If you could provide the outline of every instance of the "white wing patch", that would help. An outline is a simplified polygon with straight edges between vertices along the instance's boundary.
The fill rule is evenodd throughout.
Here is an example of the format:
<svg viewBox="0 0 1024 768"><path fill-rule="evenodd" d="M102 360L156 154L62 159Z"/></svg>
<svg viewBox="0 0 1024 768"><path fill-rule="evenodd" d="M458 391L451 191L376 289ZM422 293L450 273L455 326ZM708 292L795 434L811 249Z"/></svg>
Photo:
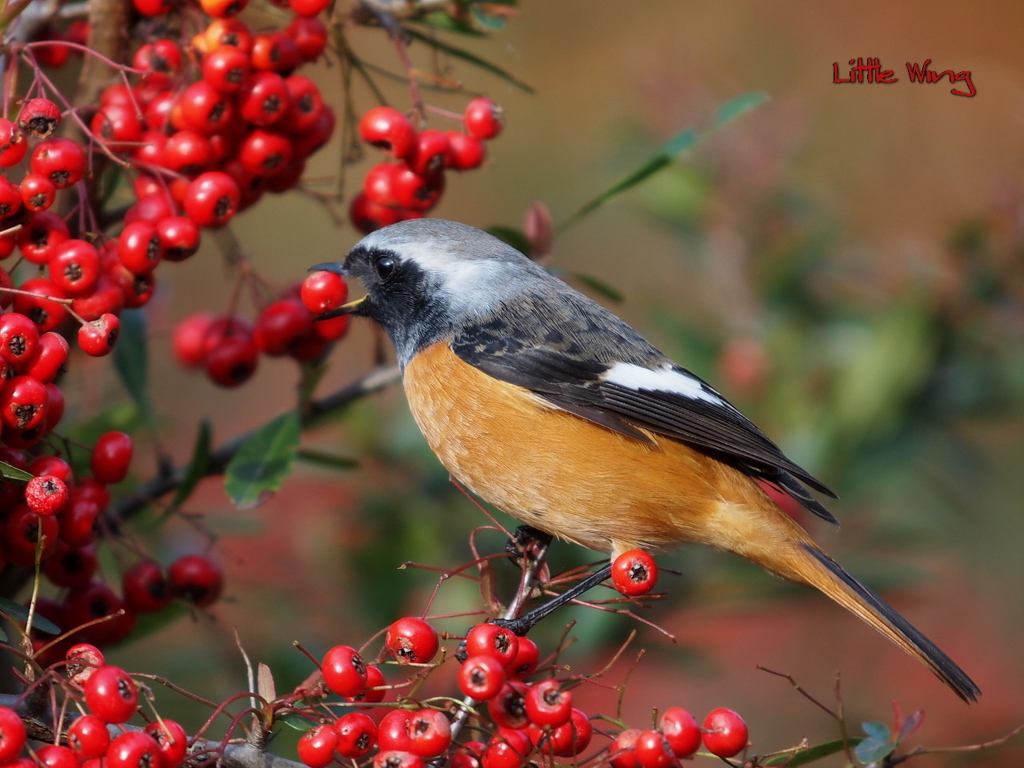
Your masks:
<svg viewBox="0 0 1024 768"><path fill-rule="evenodd" d="M663 367L652 369L626 362L619 362L612 366L603 376L605 381L636 391L654 391L670 393L696 400L702 400L723 407L729 407L728 403L716 394L705 388L701 381L692 376L669 367Z"/></svg>

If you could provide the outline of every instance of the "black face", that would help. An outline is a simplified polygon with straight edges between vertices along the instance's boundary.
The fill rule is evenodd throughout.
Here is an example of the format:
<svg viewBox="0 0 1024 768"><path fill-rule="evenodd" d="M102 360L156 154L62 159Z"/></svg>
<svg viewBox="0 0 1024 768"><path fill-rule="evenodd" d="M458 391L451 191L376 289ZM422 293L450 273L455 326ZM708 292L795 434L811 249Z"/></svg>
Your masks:
<svg viewBox="0 0 1024 768"><path fill-rule="evenodd" d="M392 340L402 366L421 348L442 338L448 330L445 311L437 286L415 262L401 259L395 251L357 246L347 256L344 267L347 274L360 280L367 292L367 298L360 303L353 314L367 317L379 323Z"/></svg>

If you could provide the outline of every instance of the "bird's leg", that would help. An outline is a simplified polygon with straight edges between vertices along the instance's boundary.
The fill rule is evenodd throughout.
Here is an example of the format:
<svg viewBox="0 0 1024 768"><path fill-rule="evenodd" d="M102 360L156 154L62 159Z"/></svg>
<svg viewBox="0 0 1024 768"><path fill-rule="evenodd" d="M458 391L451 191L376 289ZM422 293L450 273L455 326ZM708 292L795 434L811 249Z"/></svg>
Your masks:
<svg viewBox="0 0 1024 768"><path fill-rule="evenodd" d="M495 619L491 622L514 632L518 636L524 636L541 620L554 611L575 599L587 591L603 582L611 576L611 564L609 563L585 579L548 602L536 608L517 618L507 618Z"/></svg>

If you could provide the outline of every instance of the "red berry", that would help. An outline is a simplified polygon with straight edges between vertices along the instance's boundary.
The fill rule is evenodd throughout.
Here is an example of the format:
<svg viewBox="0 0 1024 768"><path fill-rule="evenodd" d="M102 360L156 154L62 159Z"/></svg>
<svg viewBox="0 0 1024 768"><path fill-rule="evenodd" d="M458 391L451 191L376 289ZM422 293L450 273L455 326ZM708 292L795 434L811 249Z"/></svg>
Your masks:
<svg viewBox="0 0 1024 768"><path fill-rule="evenodd" d="M223 45L204 57L202 66L203 80L219 92L223 94L234 94L240 91L250 70L250 60L248 55L236 47L229 45Z"/></svg>
<svg viewBox="0 0 1024 768"><path fill-rule="evenodd" d="M104 762L105 768L160 768L160 752L159 747L151 735L142 731L133 731L120 734L112 740L106 754Z"/></svg>
<svg viewBox="0 0 1024 768"><path fill-rule="evenodd" d="M291 109L290 94L285 79L276 72L262 71L253 73L244 83L237 96L239 112L246 121L254 125L264 127L272 125L283 119Z"/></svg>
<svg viewBox="0 0 1024 768"><path fill-rule="evenodd" d="M86 154L79 144L67 138L58 137L45 140L36 146L31 156L30 163L31 172L46 176L59 190L71 186L84 177L86 166Z"/></svg>
<svg viewBox="0 0 1024 768"><path fill-rule="evenodd" d="M48 211L34 213L17 236L17 244L23 255L27 260L35 264L44 265L48 262L55 251L57 246L70 238L70 231L65 221L60 217Z"/></svg>
<svg viewBox="0 0 1024 768"><path fill-rule="evenodd" d="M289 94L291 107L282 124L282 128L290 133L300 133L312 128L323 105L322 95L316 83L306 77L299 75L290 75L285 81Z"/></svg>
<svg viewBox="0 0 1024 768"><path fill-rule="evenodd" d="M531 723L537 726L556 728L569 721L572 709L572 695L570 691L562 689L561 684L555 679L546 679L530 686L525 697L525 705L526 713Z"/></svg>
<svg viewBox="0 0 1024 768"><path fill-rule="evenodd" d="M90 467L94 477L99 481L109 485L121 482L127 475L133 454L134 443L131 437L124 432L112 431L103 434L96 440L90 459Z"/></svg>
<svg viewBox="0 0 1024 768"><path fill-rule="evenodd" d="M389 710L381 720L378 726L377 738L379 746L382 751L409 751L410 744L409 725L413 714L411 710L399 708Z"/></svg>
<svg viewBox="0 0 1024 768"><path fill-rule="evenodd" d="M659 730L662 732L672 751L679 758L689 758L699 749L701 742L701 730L697 722L688 711L680 707L671 707L662 714L658 723Z"/></svg>
<svg viewBox="0 0 1024 768"><path fill-rule="evenodd" d="M25 499L30 509L37 514L44 515L52 515L58 513L68 504L68 490L66 485L60 478L50 475L42 475L33 478L26 484Z"/></svg>
<svg viewBox="0 0 1024 768"><path fill-rule="evenodd" d="M493 623L485 623L477 625L470 630L465 641L466 651L470 657L481 654L495 657L505 668L515 660L518 648L518 639L512 631Z"/></svg>
<svg viewBox="0 0 1024 768"><path fill-rule="evenodd" d="M259 34L254 37L251 54L251 62L253 70L275 72L285 76L291 73L301 62L301 57L296 43L291 37L280 32L265 34Z"/></svg>
<svg viewBox="0 0 1024 768"><path fill-rule="evenodd" d="M314 727L302 735L298 741L297 748L298 757L303 763L311 768L326 768L334 759L334 752L338 742L338 736L334 727L330 724L322 724Z"/></svg>
<svg viewBox="0 0 1024 768"><path fill-rule="evenodd" d="M43 139L48 138L59 126L61 122L61 113L59 107L51 100L44 98L34 98L27 101L22 105L17 120L18 127L28 134L36 138Z"/></svg>
<svg viewBox="0 0 1024 768"><path fill-rule="evenodd" d="M183 60L181 48L177 43L168 39L159 39L141 46L133 56L132 63L135 68L143 70L151 74L164 75L168 80L180 72Z"/></svg>
<svg viewBox="0 0 1024 768"><path fill-rule="evenodd" d="M138 613L149 613L161 611L170 604L172 597L170 586L159 565L151 560L140 560L133 564L122 576L122 592L126 605Z"/></svg>
<svg viewBox="0 0 1024 768"><path fill-rule="evenodd" d="M96 248L89 242L78 239L69 239L58 245L52 255L47 266L50 280L69 296L78 297L90 293L98 283L101 270L100 257Z"/></svg>
<svg viewBox="0 0 1024 768"><path fill-rule="evenodd" d="M488 701L488 711L492 720L499 726L505 728L519 729L527 727L530 723L525 702L527 687L524 683L513 681L505 684L496 696Z"/></svg>
<svg viewBox="0 0 1024 768"><path fill-rule="evenodd" d="M386 682L382 672L378 666L370 666L366 667L367 677L365 688L362 692L347 699L354 703L367 703L369 704L382 702L388 692L384 687Z"/></svg>
<svg viewBox="0 0 1024 768"><path fill-rule="evenodd" d="M485 768L520 768L527 764L527 757L533 749L529 737L522 731L513 729L499 728L498 733L491 737L481 757L481 765Z"/></svg>
<svg viewBox="0 0 1024 768"><path fill-rule="evenodd" d="M629 596L636 596L649 593L656 585L658 574L657 564L651 555L641 549L633 549L625 552L617 556L612 565L612 580L615 587L620 593Z"/></svg>
<svg viewBox="0 0 1024 768"><path fill-rule="evenodd" d="M89 643L79 643L69 648L66 654L68 679L82 688L96 671L106 665L104 655L96 646Z"/></svg>
<svg viewBox="0 0 1024 768"><path fill-rule="evenodd" d="M366 234L399 221L403 220L403 212L398 208L384 206L370 200L366 193L361 191L354 196L349 208L349 217L352 224L361 234Z"/></svg>
<svg viewBox="0 0 1024 768"><path fill-rule="evenodd" d="M134 714L138 701L138 695L134 681L123 669L113 666L105 666L95 671L85 684L84 689L86 704L93 714L108 723L124 723Z"/></svg>
<svg viewBox="0 0 1024 768"><path fill-rule="evenodd" d="M47 578L56 586L74 589L82 588L88 585L95 575L98 565L95 548L92 544L81 547L72 547L63 541L59 540L44 565L44 572Z"/></svg>
<svg viewBox="0 0 1024 768"><path fill-rule="evenodd" d="M18 188L9 181L6 177L0 176L0 218L5 219L12 216L20 210L23 202Z"/></svg>
<svg viewBox="0 0 1024 768"><path fill-rule="evenodd" d="M226 131L233 123L235 116L235 109L232 98L205 80L200 80L188 86L179 99L178 104L181 110L181 120L187 128L206 136Z"/></svg>
<svg viewBox="0 0 1024 768"><path fill-rule="evenodd" d="M356 649L348 646L335 646L326 652L321 666L324 682L329 690L338 695L347 697L359 695L365 689L367 678L367 669L364 661Z"/></svg>
<svg viewBox="0 0 1024 768"><path fill-rule="evenodd" d="M79 717L69 726L67 733L68 745L80 761L103 757L106 753L111 740L107 725L103 720L96 716L87 714Z"/></svg>
<svg viewBox="0 0 1024 768"><path fill-rule="evenodd" d="M156 224L157 231L163 250L164 260L175 262L183 261L191 257L198 251L201 237L199 227L193 219L182 216L168 216L158 220Z"/></svg>
<svg viewBox="0 0 1024 768"><path fill-rule="evenodd" d="M188 746L188 738L183 727L177 721L166 718L152 722L144 728L144 732L151 736L158 745L160 760L158 768L178 768L184 761Z"/></svg>
<svg viewBox="0 0 1024 768"><path fill-rule="evenodd" d="M503 688L505 681L505 670L503 664L495 657L483 653L466 659L459 671L458 680L459 688L463 694L478 701L488 701L496 696Z"/></svg>
<svg viewBox="0 0 1024 768"><path fill-rule="evenodd" d="M466 108L463 118L464 126L468 134L482 140L487 140L493 138L499 134L503 126L503 111L491 99L480 97L470 101Z"/></svg>
<svg viewBox="0 0 1024 768"><path fill-rule="evenodd" d="M514 660L506 666L506 671L509 676L515 679L525 678L533 673L539 665L539 650L537 644L527 637L517 637L517 650Z"/></svg>
<svg viewBox="0 0 1024 768"><path fill-rule="evenodd" d="M289 0L288 5L293 12L298 16L311 17L316 16L325 10L330 4L330 0Z"/></svg>
<svg viewBox="0 0 1024 768"><path fill-rule="evenodd" d="M27 154L28 142L24 132L12 121L6 118L0 118L0 167L10 167L20 162Z"/></svg>
<svg viewBox="0 0 1024 768"><path fill-rule="evenodd" d="M641 768L674 768L680 765L679 761L671 749L663 734L657 730L645 730L638 735L634 746L636 761Z"/></svg>
<svg viewBox="0 0 1024 768"><path fill-rule="evenodd" d="M25 746L27 738L26 729L20 716L11 708L5 706L0 708L0 762L7 763L17 757Z"/></svg>
<svg viewBox="0 0 1024 768"><path fill-rule="evenodd" d="M81 628L82 636L94 643L102 645L110 644L118 641L128 634L134 626L134 614L128 610L118 595L105 582L93 581L87 585L70 591L65 597L66 622L70 628Z"/></svg>
<svg viewBox="0 0 1024 768"><path fill-rule="evenodd" d="M365 757L375 748L377 740L377 726L369 716L360 712L351 712L338 719L334 726L338 736L338 742L335 748L339 755L347 759L360 760Z"/></svg>
<svg viewBox="0 0 1024 768"><path fill-rule="evenodd" d="M641 731L637 729L626 729L616 736L609 748L609 765L613 768L637 768L638 762L634 747Z"/></svg>
<svg viewBox="0 0 1024 768"><path fill-rule="evenodd" d="M292 145L290 139L282 133L256 128L248 133L242 140L238 148L238 158L246 170L254 175L270 177L285 173L292 159Z"/></svg>
<svg viewBox="0 0 1024 768"><path fill-rule="evenodd" d="M92 133L111 150L129 153L134 152L142 137L144 126L135 106L127 104L111 104L102 107L93 117L90 126Z"/></svg>
<svg viewBox="0 0 1024 768"><path fill-rule="evenodd" d="M168 576L173 594L182 598L200 607L206 607L217 601L223 589L223 576L221 570L209 559L200 555L185 555L174 561L168 568Z"/></svg>
<svg viewBox="0 0 1024 768"><path fill-rule="evenodd" d="M323 22L318 18L296 16L291 21L284 32L295 41L301 60L305 62L309 62L317 60L325 49L327 44L327 29Z"/></svg>
<svg viewBox="0 0 1024 768"><path fill-rule="evenodd" d="M475 169L481 165L486 157L486 147L481 139L458 131L446 131L449 145L446 158L448 168L459 171Z"/></svg>
<svg viewBox="0 0 1024 768"><path fill-rule="evenodd" d="M19 186L19 191L24 207L32 211L44 211L52 205L56 196L56 187L50 179L42 175L30 173L23 178Z"/></svg>
<svg viewBox="0 0 1024 768"><path fill-rule="evenodd" d="M16 312L11 312L0 316L0 359L14 366L22 365L33 359L37 350L40 335L38 329L32 321L24 315Z"/></svg>
<svg viewBox="0 0 1024 768"><path fill-rule="evenodd" d="M394 196L397 203L400 207L416 211L425 212L431 210L437 203L445 188L445 176L441 173L428 176L421 176L406 166L401 166L396 170L392 180Z"/></svg>
<svg viewBox="0 0 1024 768"><path fill-rule="evenodd" d="M579 709L573 708L570 714L570 721L552 730L540 745L543 752L558 757L574 757L582 753L590 743L593 733L593 727L587 715Z"/></svg>
<svg viewBox="0 0 1024 768"><path fill-rule="evenodd" d="M385 649L401 663L426 663L432 660L439 649L439 640L437 632L429 623L422 619L413 617L404 617L395 622L388 628L385 638Z"/></svg>
<svg viewBox="0 0 1024 768"><path fill-rule="evenodd" d="M401 165L391 162L385 162L376 165L369 169L364 177L363 186L363 193L370 202L388 208L397 208L399 204L396 193L396 181Z"/></svg>
<svg viewBox="0 0 1024 768"><path fill-rule="evenodd" d="M41 424L45 418L48 399L45 385L33 376L16 376L7 381L0 395L0 418L13 429L24 430L31 429Z"/></svg>
<svg viewBox="0 0 1024 768"><path fill-rule="evenodd" d="M51 744L47 744L35 750L35 756L38 765L44 768L78 768L79 764L78 759L69 747Z"/></svg>
<svg viewBox="0 0 1024 768"><path fill-rule="evenodd" d="M105 356L111 352L120 333L120 319L112 313L105 313L96 320L84 323L78 330L78 343L83 352L91 356Z"/></svg>
<svg viewBox="0 0 1024 768"><path fill-rule="evenodd" d="M181 365L192 368L202 365L206 355L205 339L214 320L213 314L207 312L202 312L191 315L183 320L176 326L172 340L173 351L176 358Z"/></svg>
<svg viewBox="0 0 1024 768"><path fill-rule="evenodd" d="M409 749L412 753L424 758L435 758L443 754L448 749L452 739L450 722L443 712L435 709L422 709L413 713L408 724L408 729L410 744Z"/></svg>
<svg viewBox="0 0 1024 768"><path fill-rule="evenodd" d="M214 163L213 147L209 138L195 130L183 129L177 131L167 138L162 150L162 165L167 168L190 177L196 177Z"/></svg>
<svg viewBox="0 0 1024 768"><path fill-rule="evenodd" d="M416 174L422 176L432 176L440 172L445 168L449 149L449 143L447 135L442 131L434 129L423 130L418 134L412 151L406 161L410 169Z"/></svg>
<svg viewBox="0 0 1024 768"><path fill-rule="evenodd" d="M57 519L52 516L40 516L35 513L25 504L19 504L8 514L3 531L3 540L6 545L7 555L9 559L19 565L30 567L34 565L39 542L43 542L41 557L45 561L56 548L59 525ZM4 439L8 437L5 431Z"/></svg>
<svg viewBox="0 0 1024 768"><path fill-rule="evenodd" d="M301 285L300 294L303 305L313 314L317 315L338 307L346 302L348 295L348 286L342 277L336 273L324 271L317 271L308 275Z"/></svg>
<svg viewBox="0 0 1024 768"><path fill-rule="evenodd" d="M718 708L710 712L704 720L702 737L704 745L709 752L721 758L729 758L738 754L746 748L748 737L748 728L745 722L735 711L725 708Z"/></svg>
<svg viewBox="0 0 1024 768"><path fill-rule="evenodd" d="M251 336L237 334L224 337L216 346L207 351L203 363L206 373L213 382L222 387L231 388L239 386L251 378L258 367L259 349Z"/></svg>
<svg viewBox="0 0 1024 768"><path fill-rule="evenodd" d="M122 264L135 275L143 275L153 271L162 259L164 254L162 241L155 225L149 221L135 221L125 226L118 238L118 256Z"/></svg>
<svg viewBox="0 0 1024 768"><path fill-rule="evenodd" d="M362 118L359 125L360 134L363 140L390 153L394 158L406 158L414 149L416 132L408 118L393 108L386 106L371 108Z"/></svg>
<svg viewBox="0 0 1024 768"><path fill-rule="evenodd" d="M202 174L189 184L183 200L183 206L186 214L201 226L216 227L223 225L237 213L240 201L240 192L237 184L228 174L218 171L213 171Z"/></svg>

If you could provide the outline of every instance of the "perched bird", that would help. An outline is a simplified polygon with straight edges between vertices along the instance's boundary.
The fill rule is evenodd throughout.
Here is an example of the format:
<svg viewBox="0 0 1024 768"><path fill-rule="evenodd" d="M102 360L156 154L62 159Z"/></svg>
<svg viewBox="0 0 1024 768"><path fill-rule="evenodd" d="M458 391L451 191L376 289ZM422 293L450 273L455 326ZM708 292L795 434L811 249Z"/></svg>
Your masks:
<svg viewBox="0 0 1024 768"><path fill-rule="evenodd" d="M760 430L708 384L664 355L628 324L510 246L478 229L450 221L423 219L402 222L371 233L351 250L344 262L313 266L361 280L367 295L321 317L350 313L377 321L394 343L411 412L430 446L447 470L473 493L526 524L570 542L615 555L632 548L657 549L692 541L737 554L783 578L819 589L926 665L964 700L975 700L981 690L953 661L904 618L815 545L807 533L769 498L757 481L771 484L823 519L837 521L807 489L834 497L828 488L791 460Z"/></svg>

